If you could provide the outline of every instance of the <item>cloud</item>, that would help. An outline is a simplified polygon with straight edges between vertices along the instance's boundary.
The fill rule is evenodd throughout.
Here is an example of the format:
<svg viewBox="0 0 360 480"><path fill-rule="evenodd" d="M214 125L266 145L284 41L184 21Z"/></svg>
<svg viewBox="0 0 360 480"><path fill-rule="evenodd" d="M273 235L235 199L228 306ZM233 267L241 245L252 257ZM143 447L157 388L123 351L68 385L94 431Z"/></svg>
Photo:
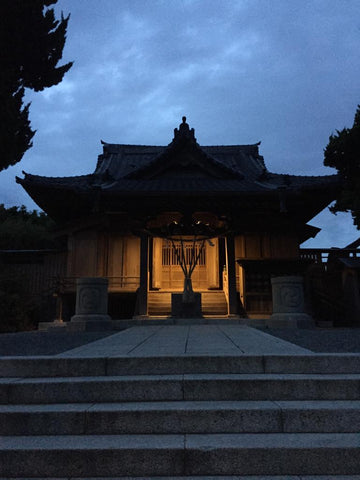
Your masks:
<svg viewBox="0 0 360 480"><path fill-rule="evenodd" d="M112 142L146 144L167 144L171 141L173 129L180 123L182 115L186 114L200 144L225 144L252 143L262 140L261 151L269 168L275 172L311 175L328 174L333 172L322 166L323 151L329 136L335 129L351 125L360 96L359 28L360 6L358 0L318 1L252 0L232 2L217 0L85 0L59 0L55 7L57 12L71 13L63 60L76 62L60 84L35 95L30 92L32 125L37 129L33 147L24 157L20 167L33 173L64 176L91 172L95 167L97 155L101 152L100 139ZM11 196L11 188L3 187L9 180L0 174L0 185L9 202L17 203L18 193ZM344 221L342 217L333 217L339 225ZM330 233L325 241L337 239Z"/></svg>

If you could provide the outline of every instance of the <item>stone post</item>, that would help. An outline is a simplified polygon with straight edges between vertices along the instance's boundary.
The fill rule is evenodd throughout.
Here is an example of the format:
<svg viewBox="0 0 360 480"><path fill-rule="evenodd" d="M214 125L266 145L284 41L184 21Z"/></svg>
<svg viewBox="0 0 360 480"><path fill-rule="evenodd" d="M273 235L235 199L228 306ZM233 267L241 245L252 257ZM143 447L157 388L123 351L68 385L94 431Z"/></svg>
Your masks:
<svg viewBox="0 0 360 480"><path fill-rule="evenodd" d="M268 327L309 327L313 325L313 321L311 317L305 313L304 299L303 278L299 276L282 276L280 277L275 277L271 279L272 287L273 312L266 324Z"/></svg>
<svg viewBox="0 0 360 480"><path fill-rule="evenodd" d="M193 294L191 302L184 302L183 293L171 293L171 317L181 319L186 319L203 318L202 314L201 303L201 293L197 292L192 292Z"/></svg>
<svg viewBox="0 0 360 480"><path fill-rule="evenodd" d="M108 327L111 323L111 319L107 312L108 306L108 280L104 278L95 277L93 278L81 278L77 279L76 307L75 315L71 318L71 322L79 322L85 324L92 322L94 329L104 329L105 325Z"/></svg>

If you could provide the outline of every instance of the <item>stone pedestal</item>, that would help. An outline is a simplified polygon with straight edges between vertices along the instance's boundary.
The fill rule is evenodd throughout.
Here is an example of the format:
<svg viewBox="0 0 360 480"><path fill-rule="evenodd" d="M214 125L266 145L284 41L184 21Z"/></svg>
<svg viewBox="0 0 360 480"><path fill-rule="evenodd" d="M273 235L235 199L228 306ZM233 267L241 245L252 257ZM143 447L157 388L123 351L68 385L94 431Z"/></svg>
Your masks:
<svg viewBox="0 0 360 480"><path fill-rule="evenodd" d="M107 314L108 304L108 280L104 278L95 277L93 278L81 278L77 279L76 308L75 314L70 320L75 324L73 330L87 330L91 331L100 330L106 330L111 329L111 317Z"/></svg>
<svg viewBox="0 0 360 480"><path fill-rule="evenodd" d="M194 301L190 302L183 302L183 292L178 294L172 294L171 297L172 304L171 305L171 311L172 317L177 318L202 318L201 305L201 293L194 293Z"/></svg>
<svg viewBox="0 0 360 480"><path fill-rule="evenodd" d="M301 276L282 276L280 277L275 277L271 279L272 287L273 312L269 319L266 321L266 325L270 327L309 327L313 326L313 321L311 317L305 313L304 299L303 280Z"/></svg>

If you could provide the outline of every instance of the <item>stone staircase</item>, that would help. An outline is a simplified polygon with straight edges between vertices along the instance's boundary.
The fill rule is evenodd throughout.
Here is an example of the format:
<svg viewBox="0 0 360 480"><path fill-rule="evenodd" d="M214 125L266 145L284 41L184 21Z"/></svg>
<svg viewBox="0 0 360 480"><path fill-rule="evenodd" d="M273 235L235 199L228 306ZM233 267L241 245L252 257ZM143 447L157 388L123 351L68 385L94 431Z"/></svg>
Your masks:
<svg viewBox="0 0 360 480"><path fill-rule="evenodd" d="M221 289L221 291L217 291L213 290L215 291L210 291L202 292L202 309L203 315L210 316L223 316L228 314L228 307L226 299L225 294Z"/></svg>
<svg viewBox="0 0 360 480"><path fill-rule="evenodd" d="M310 355L230 355L111 357L3 357L0 361L0 478L142 478L251 479L314 479L313 475L323 475L319 479L359 479L360 465L360 355L316 354Z"/></svg>
<svg viewBox="0 0 360 480"><path fill-rule="evenodd" d="M171 292L153 291L148 291L148 312L149 316L171 316Z"/></svg>
<svg viewBox="0 0 360 480"><path fill-rule="evenodd" d="M202 313L206 316L226 316L228 312L228 308L225 295L223 291L214 290L214 291L201 291L202 299ZM171 316L171 292L153 291L148 292L148 312L150 316Z"/></svg>

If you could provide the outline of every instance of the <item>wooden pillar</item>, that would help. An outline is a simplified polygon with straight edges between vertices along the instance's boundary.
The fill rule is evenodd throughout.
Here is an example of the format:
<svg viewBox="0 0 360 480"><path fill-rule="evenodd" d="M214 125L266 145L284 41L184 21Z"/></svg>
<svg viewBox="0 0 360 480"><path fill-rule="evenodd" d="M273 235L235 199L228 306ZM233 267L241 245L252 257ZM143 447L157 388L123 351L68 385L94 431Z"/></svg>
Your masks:
<svg viewBox="0 0 360 480"><path fill-rule="evenodd" d="M148 314L148 270L149 242L149 238L147 234L142 234L140 240L140 284L138 302L138 316L147 316Z"/></svg>
<svg viewBox="0 0 360 480"><path fill-rule="evenodd" d="M152 281L151 288L156 289L160 289L162 286L162 256L163 238L153 238L153 244L152 267ZM150 260L151 262L151 257Z"/></svg>
<svg viewBox="0 0 360 480"><path fill-rule="evenodd" d="M211 240L211 244L207 241L205 245L206 253L206 260L207 282L207 288L212 289L219 289L219 257L218 240L219 239L215 238Z"/></svg>
<svg viewBox="0 0 360 480"><path fill-rule="evenodd" d="M224 268L226 265L226 260L225 243L225 239L221 237L218 238L219 258L218 262L219 268L219 287L220 289L227 288L227 287L228 286L223 284L223 272Z"/></svg>
<svg viewBox="0 0 360 480"><path fill-rule="evenodd" d="M227 268L228 289L229 307L229 316L233 316L238 314L237 307L236 277L235 260L235 252L234 235L229 233L226 237L226 246Z"/></svg>

